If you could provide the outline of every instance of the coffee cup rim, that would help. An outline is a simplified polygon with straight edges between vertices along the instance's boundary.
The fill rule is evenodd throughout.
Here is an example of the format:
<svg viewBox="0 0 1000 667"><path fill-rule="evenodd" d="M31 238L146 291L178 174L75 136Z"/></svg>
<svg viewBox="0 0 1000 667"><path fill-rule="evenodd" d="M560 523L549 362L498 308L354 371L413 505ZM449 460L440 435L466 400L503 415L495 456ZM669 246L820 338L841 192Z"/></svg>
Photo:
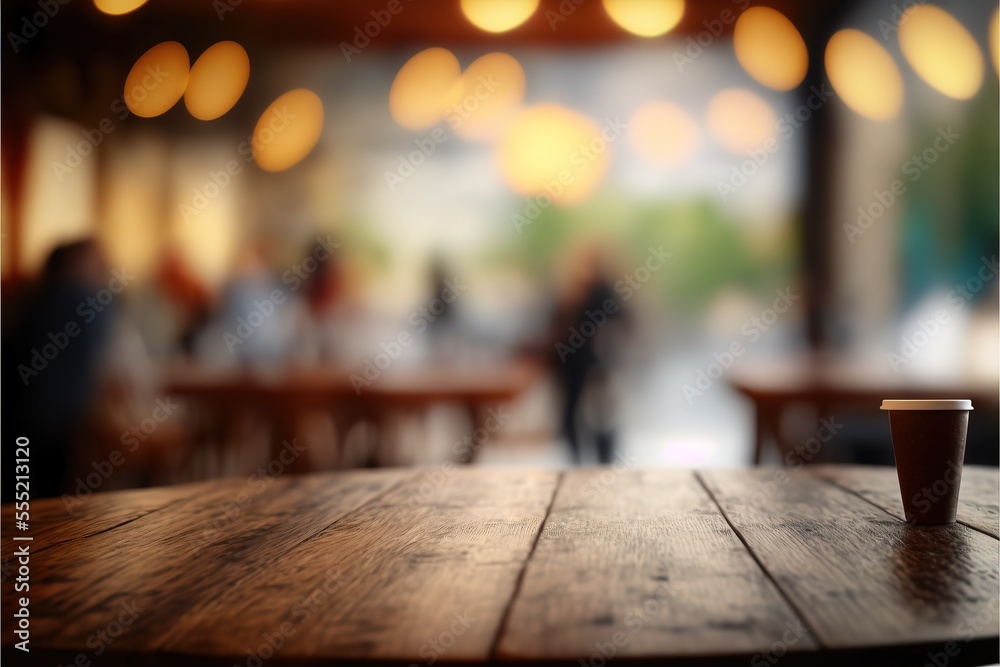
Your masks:
<svg viewBox="0 0 1000 667"><path fill-rule="evenodd" d="M968 399L886 399L882 401L880 409L883 410L922 411L935 410L939 411L952 410L969 411L973 410L972 401Z"/></svg>

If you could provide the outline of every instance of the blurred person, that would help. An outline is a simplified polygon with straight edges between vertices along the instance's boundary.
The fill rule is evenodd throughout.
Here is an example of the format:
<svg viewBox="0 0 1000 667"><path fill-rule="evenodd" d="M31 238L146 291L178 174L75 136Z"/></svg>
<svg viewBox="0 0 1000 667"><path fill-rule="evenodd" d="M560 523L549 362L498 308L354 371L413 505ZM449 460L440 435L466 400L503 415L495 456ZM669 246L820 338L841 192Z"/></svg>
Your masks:
<svg viewBox="0 0 1000 667"><path fill-rule="evenodd" d="M427 310L422 319L427 322L427 335L429 340L431 360L443 362L457 362L464 353L457 322L455 303L459 295L453 293L450 283L456 273L448 270L448 265L444 257L436 254L430 259L429 270L430 296Z"/></svg>
<svg viewBox="0 0 1000 667"><path fill-rule="evenodd" d="M200 331L206 327L210 318L213 296L205 285L192 273L182 256L174 248L168 248L163 254L152 282L133 301L132 310L149 354L157 360L170 360L179 356L190 357L194 354L194 343Z"/></svg>
<svg viewBox="0 0 1000 667"><path fill-rule="evenodd" d="M200 333L194 345L196 358L203 363L214 365L246 364L267 366L300 360L305 353L302 341L308 330L307 317L301 294L280 279L270 260L270 247L266 240L260 240L245 248L229 281L222 290L217 308L208 325Z"/></svg>
<svg viewBox="0 0 1000 667"><path fill-rule="evenodd" d="M553 322L549 357L563 397L563 406L560 423L562 434L569 444L572 460L581 463L584 443L593 442L599 464L611 463L615 450L616 395L614 389L615 372L624 340L628 318L608 276L608 259L597 243L584 247L579 261L573 261L567 287L557 307Z"/></svg>
<svg viewBox="0 0 1000 667"><path fill-rule="evenodd" d="M337 249L341 244L326 239L311 241L304 250L303 257L313 257L316 261L316 269L302 279L293 271L286 271L282 281L289 282L295 289L300 286L306 311L308 331L304 332L303 343L309 360L326 362L349 359L350 349L350 327L358 314L348 292L348 277L341 257Z"/></svg>
<svg viewBox="0 0 1000 667"><path fill-rule="evenodd" d="M114 297L128 282L129 276L110 270L98 245L91 239L59 245L49 255L34 293L28 297L26 309L4 342L3 413L5 431L13 437L26 437L30 440L31 463L30 492L34 498L58 495L65 488L74 448L99 385L100 361L110 344L116 301ZM5 500L13 497L13 487L5 484Z"/></svg>

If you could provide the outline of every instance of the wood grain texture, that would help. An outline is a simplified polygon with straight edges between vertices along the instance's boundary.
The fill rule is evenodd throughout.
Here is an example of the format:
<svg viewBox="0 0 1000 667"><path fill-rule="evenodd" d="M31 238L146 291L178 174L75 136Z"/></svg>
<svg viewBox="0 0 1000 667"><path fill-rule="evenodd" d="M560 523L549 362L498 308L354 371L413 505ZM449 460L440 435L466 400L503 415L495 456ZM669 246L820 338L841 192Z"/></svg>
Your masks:
<svg viewBox="0 0 1000 667"><path fill-rule="evenodd" d="M96 493L81 499L74 497L65 502L57 498L32 501L30 505L29 533L33 538L32 549L37 552L59 543L88 536L134 520L181 500L188 494L197 493L197 488L186 485L181 487L133 490L114 493ZM4 527L14 526L14 504L5 504L0 515ZM2 545L5 557L9 548L9 541L4 541Z"/></svg>
<svg viewBox="0 0 1000 667"><path fill-rule="evenodd" d="M951 640L960 652L948 657L948 667L997 661L997 539L962 525L913 528L861 496L806 470L788 473L765 469L721 472L579 470L566 473L444 467L437 470L403 469L215 481L181 487L97 495L72 519L58 499L33 502L33 525L45 541L31 556L31 659L13 651L9 616L4 615L3 664L72 664L79 656L99 665L265 665L275 667L365 662L372 664L476 664L530 661L534 664L602 665L610 652L630 664L719 665L844 665L925 664ZM864 472L867 486L886 485L887 469ZM12 608L15 594L9 580L3 588L4 608Z"/></svg>
<svg viewBox="0 0 1000 667"><path fill-rule="evenodd" d="M197 485L177 493L182 498L157 512L147 513L134 521L83 539L70 540L32 558L32 627L36 637L45 637L45 644L57 647L84 647L96 631L115 621L127 609L141 610L114 643L116 650L154 651L162 642L163 633L201 604L261 576L269 563L409 474L402 471L358 473L347 477L329 476L239 479ZM10 590L5 587L5 605L11 605ZM41 508L52 501L40 501Z"/></svg>
<svg viewBox="0 0 1000 667"><path fill-rule="evenodd" d="M1000 539L1000 479L997 468L967 466L963 469L958 508L958 522ZM824 465L810 469L835 483L860 495L900 519L904 519L898 481L894 468L867 466L846 466Z"/></svg>
<svg viewBox="0 0 1000 667"><path fill-rule="evenodd" d="M837 649L929 643L967 637L986 640L996 647L998 570L1000 566L996 540L960 524L944 526L910 526L861 498L808 471L766 469L699 472L728 518L757 558L802 615L822 646Z"/></svg>
<svg viewBox="0 0 1000 667"><path fill-rule="evenodd" d="M791 627L799 626L799 619L752 558L691 471L596 470L567 472L526 573L498 647L499 659L564 659L608 655L631 658L701 656L736 654L750 656L772 645ZM807 634L797 639L793 651L809 651L816 646Z"/></svg>
<svg viewBox="0 0 1000 667"><path fill-rule="evenodd" d="M282 660L395 660L403 662L486 660L555 491L558 473L548 472L456 469L425 471L298 545L227 592L201 601L187 616L177 619L162 651L238 657L263 645L265 632L287 638L280 651Z"/></svg>

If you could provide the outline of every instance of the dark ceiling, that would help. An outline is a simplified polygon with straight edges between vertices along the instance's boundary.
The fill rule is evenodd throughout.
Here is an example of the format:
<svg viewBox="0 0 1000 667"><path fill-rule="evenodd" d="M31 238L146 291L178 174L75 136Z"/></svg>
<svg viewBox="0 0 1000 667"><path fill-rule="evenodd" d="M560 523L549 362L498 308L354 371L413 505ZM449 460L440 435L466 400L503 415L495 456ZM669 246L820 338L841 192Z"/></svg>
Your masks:
<svg viewBox="0 0 1000 667"><path fill-rule="evenodd" d="M337 50L356 39L357 31L373 20L372 11L384 12L390 0L151 0L130 14L110 17L98 11L91 0L3 0L4 55L0 60L4 129L9 132L20 132L38 112L62 116L91 127L108 114L109 103L119 96L126 73L139 55L161 41L180 40L194 58L211 44L228 39L241 43L256 60L273 53L303 47ZM475 27L463 16L458 0L399 0L403 9L372 39L368 49L419 49L435 46L499 49L525 45L554 48L576 48L639 40L612 22L599 0L541 0L540 7L526 23L504 34L489 34ZM731 34L734 18L750 4L777 7L797 25L809 44L822 43L837 25L829 13L842 14L851 1L823 0L805 3L791 0L688 0L684 18L672 34L693 37L709 29ZM198 131L186 114L170 112L163 117L160 127ZM35 33L26 23L40 13L42 5L59 8ZM253 105L252 85L241 108ZM231 121L238 121L244 109L237 108ZM10 33L25 36L13 45Z"/></svg>
<svg viewBox="0 0 1000 667"><path fill-rule="evenodd" d="M263 39L276 46L311 44L333 46L353 37L354 29L372 20L371 12L384 10L390 0L351 1L347 0L153 0L128 15L114 17L101 14L89 0L40 0L52 4L66 2L41 33L36 48L66 50L70 45L129 55L154 40L201 35L210 43L220 38ZM459 0L397 0L403 8L376 38L377 44L494 44L531 43L551 45L606 42L632 38L608 18L599 0L542 0L539 8L527 22L509 32L492 36L471 25L460 12ZM818 10L831 2L797 2L793 0L688 0L683 20L674 32L696 34L729 11L737 15L749 5L763 4L780 10L804 32L810 32ZM4 33L39 10L39 0L3 0Z"/></svg>

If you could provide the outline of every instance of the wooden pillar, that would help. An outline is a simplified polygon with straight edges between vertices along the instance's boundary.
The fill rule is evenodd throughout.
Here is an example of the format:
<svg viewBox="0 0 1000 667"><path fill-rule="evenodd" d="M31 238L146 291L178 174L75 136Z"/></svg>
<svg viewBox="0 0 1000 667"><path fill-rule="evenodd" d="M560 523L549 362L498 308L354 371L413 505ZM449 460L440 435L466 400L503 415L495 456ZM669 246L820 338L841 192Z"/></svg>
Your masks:
<svg viewBox="0 0 1000 667"><path fill-rule="evenodd" d="M835 111L838 99L834 96L826 99L803 125L806 139L806 188L802 215L801 256L806 308L806 337L811 350L821 352L837 347L838 342L831 337L834 287L834 232L839 227L834 217L834 201L837 191L835 168L841 143ZM845 0L841 2L816 4L810 32L803 34L809 54L809 65L805 81L799 88L800 93L799 104L806 104L817 91L832 91L825 74L824 54L829 39L838 29L848 26L845 21L860 4L859 0Z"/></svg>
<svg viewBox="0 0 1000 667"><path fill-rule="evenodd" d="M23 106L19 105L19 100L8 98L2 118L2 129L3 139L0 154L3 167L4 188L8 207L5 228L7 236L0 241L5 244L10 280L16 282L22 278L23 264L21 253L23 233L23 216L30 132L33 124L33 114Z"/></svg>

